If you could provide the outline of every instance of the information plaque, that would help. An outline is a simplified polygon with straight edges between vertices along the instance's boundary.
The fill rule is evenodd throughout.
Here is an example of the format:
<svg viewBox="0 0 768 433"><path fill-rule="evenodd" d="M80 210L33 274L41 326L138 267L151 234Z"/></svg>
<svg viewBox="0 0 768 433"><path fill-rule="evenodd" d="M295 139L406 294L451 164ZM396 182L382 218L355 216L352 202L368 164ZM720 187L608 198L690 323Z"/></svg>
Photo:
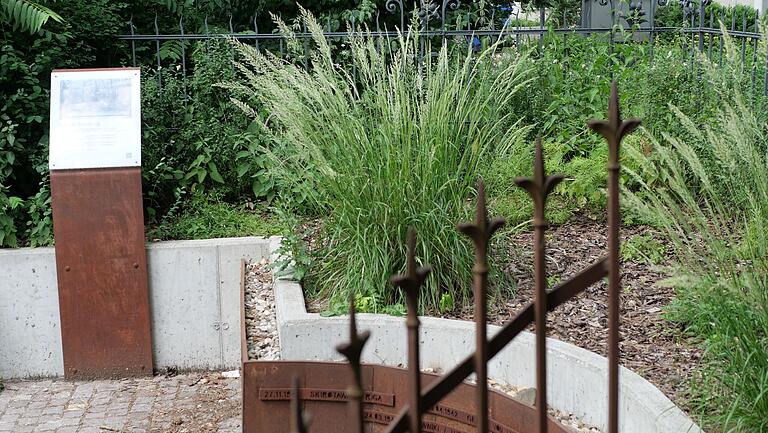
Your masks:
<svg viewBox="0 0 768 433"><path fill-rule="evenodd" d="M137 167L141 165L140 69L121 69L95 70L56 70L51 76L50 147L49 168L53 170L85 168L128 167Z"/></svg>
<svg viewBox="0 0 768 433"><path fill-rule="evenodd" d="M53 71L51 83L50 176L64 370L65 379L94 379L151 375L153 370L146 253L142 202L140 96L140 70L133 69L76 70Z"/></svg>

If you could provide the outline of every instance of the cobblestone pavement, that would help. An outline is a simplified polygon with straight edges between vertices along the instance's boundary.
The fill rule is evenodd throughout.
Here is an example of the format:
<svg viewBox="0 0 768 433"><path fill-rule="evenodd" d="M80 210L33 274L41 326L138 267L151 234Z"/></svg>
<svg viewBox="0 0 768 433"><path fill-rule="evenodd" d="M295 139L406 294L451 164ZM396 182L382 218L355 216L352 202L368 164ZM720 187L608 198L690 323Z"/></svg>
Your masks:
<svg viewBox="0 0 768 433"><path fill-rule="evenodd" d="M6 390L0 393L0 432L24 433L29 432L86 433L124 432L221 433L240 433L240 379L223 377L219 372L198 374L182 374L171 377L159 376L151 378L105 381L71 382L60 380L6 381Z"/></svg>

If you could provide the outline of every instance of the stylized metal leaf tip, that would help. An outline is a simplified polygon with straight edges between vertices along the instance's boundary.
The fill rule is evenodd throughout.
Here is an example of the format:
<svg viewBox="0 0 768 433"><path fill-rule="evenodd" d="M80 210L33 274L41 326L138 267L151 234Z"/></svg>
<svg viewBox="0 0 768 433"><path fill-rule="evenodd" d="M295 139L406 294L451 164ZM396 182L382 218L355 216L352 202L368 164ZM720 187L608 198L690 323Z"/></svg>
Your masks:
<svg viewBox="0 0 768 433"><path fill-rule="evenodd" d="M590 120L587 125L596 132L603 136L607 142L609 147L609 169L616 169L618 166L619 149L620 143L624 137L638 127L641 123L640 119L632 118L622 121L620 114L620 101L618 89L616 82L614 80L611 87L611 95L609 100L608 115L608 120Z"/></svg>
<svg viewBox="0 0 768 433"><path fill-rule="evenodd" d="M409 227L408 231L407 240L406 272L403 274L393 275L390 279L391 283L405 292L408 308L416 313L418 308L417 303L419 292L428 275L432 270L431 266L427 265L421 267L417 267L415 255L416 255L416 233L414 227Z"/></svg>
<svg viewBox="0 0 768 433"><path fill-rule="evenodd" d="M535 152L533 172L533 176L528 178L518 178L514 181L518 186L526 190L534 203L534 225L541 225L546 224L544 214L546 202L549 195L559 183L563 180L563 176L558 174L551 175L547 175L546 172L543 150L543 146L541 138L537 137L535 141Z"/></svg>
<svg viewBox="0 0 768 433"><path fill-rule="evenodd" d="M477 183L477 200L475 218L475 223L462 223L458 225L458 230L473 240L476 247L484 252L489 239L497 231L505 224L504 218L496 218L489 220L487 216L486 196L485 191L484 182L481 178Z"/></svg>
<svg viewBox="0 0 768 433"><path fill-rule="evenodd" d="M340 344L337 347L337 351L346 357L354 369L359 369L360 360L363 349L370 336L370 331L365 331L362 333L358 334L357 330L356 315L356 311L354 298L354 294L350 294L350 333L349 342Z"/></svg>

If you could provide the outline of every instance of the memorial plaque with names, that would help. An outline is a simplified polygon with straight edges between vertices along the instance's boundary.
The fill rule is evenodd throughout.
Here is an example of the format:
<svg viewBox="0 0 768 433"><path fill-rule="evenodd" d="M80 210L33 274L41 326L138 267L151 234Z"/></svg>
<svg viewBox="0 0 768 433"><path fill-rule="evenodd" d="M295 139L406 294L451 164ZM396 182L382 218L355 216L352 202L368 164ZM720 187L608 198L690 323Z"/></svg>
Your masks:
<svg viewBox="0 0 768 433"><path fill-rule="evenodd" d="M284 361L277 362L261 361L244 361L242 373L243 381L243 433L270 432L289 432L289 410L291 395L290 383L294 375L298 376L301 385L299 391L305 412L311 415L310 431L317 433L352 433L354 423L349 422L346 388L352 379L349 366L344 363ZM408 388L407 370L398 368L363 364L364 407L363 412L367 432L375 433L382 432L407 402ZM442 401L430 409L423 417L423 431L429 433L468 433L476 431L474 410L475 390L474 385L462 384ZM534 408L503 394L491 390L489 399L490 415L490 433L525 433L534 423L535 412ZM550 418L549 431L555 433L565 433L569 431L565 427ZM425 387L438 376L424 373L421 377Z"/></svg>

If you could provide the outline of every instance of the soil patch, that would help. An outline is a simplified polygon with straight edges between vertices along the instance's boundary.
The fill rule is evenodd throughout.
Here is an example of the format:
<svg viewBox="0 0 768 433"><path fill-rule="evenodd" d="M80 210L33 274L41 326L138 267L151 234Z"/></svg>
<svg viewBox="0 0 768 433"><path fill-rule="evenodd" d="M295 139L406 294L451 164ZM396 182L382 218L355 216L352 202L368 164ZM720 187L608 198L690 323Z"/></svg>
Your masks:
<svg viewBox="0 0 768 433"><path fill-rule="evenodd" d="M690 339L685 337L677 326L663 317L665 310L674 298L674 289L657 284L667 276L661 267L639 262L624 260L621 266L622 275L621 312L621 364L637 373L655 385L680 407L687 407L687 398L692 372L696 370L703 351ZM548 336L570 343L607 357L607 282L601 281L547 315ZM551 229L547 233L547 274L551 284L569 278L607 254L607 230L604 222L581 217ZM510 256L506 272L516 282L517 290L514 298L492 302L489 306L489 322L500 326L533 300L533 232L526 232L513 236L506 249ZM647 232L648 228L635 227L622 229L622 241ZM472 321L471 306L447 317Z"/></svg>

